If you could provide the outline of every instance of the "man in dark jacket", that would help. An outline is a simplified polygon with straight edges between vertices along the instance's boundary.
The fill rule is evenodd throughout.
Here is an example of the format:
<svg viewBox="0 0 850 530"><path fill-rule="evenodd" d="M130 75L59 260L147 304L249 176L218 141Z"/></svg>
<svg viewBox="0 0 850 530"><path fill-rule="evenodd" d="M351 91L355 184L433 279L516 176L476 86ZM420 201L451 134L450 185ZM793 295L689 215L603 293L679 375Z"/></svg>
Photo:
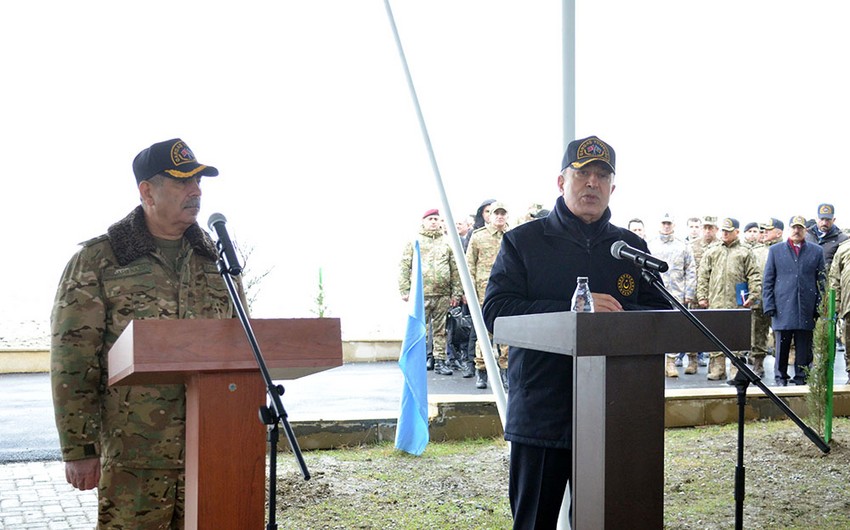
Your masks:
<svg viewBox="0 0 850 530"><path fill-rule="evenodd" d="M609 198L614 189L615 151L598 137L592 137L570 142L557 181L561 194L549 216L525 223L506 233L491 273L484 301L484 318L491 333L496 317L549 312L569 311L577 276L588 276L597 312L643 309L670 309L669 305L659 292L641 278L640 271L630 262L615 259L610 252L611 243L621 240L646 252L648 247L637 235L610 223ZM555 528L572 466L572 395L573 361L571 357L528 349L511 347L508 374L510 387L505 438L511 442L509 493L515 528Z"/></svg>
<svg viewBox="0 0 850 530"><path fill-rule="evenodd" d="M823 249L826 268L828 271L838 246L850 237L836 226L834 215L835 213L833 204L819 204L818 211L818 218L815 225L811 226L805 233L805 241L819 245Z"/></svg>
<svg viewBox="0 0 850 530"><path fill-rule="evenodd" d="M805 369L812 363L812 338L825 279L825 262L823 248L804 240L806 232L804 216L794 216L790 222L791 235L785 244L778 244L770 247L764 271L762 291L763 295L763 313L772 318L772 326L776 339L775 379L778 385L787 386L788 376L787 372L790 348L792 337L796 348L794 367L795 373L792 382L801 385L806 383Z"/></svg>

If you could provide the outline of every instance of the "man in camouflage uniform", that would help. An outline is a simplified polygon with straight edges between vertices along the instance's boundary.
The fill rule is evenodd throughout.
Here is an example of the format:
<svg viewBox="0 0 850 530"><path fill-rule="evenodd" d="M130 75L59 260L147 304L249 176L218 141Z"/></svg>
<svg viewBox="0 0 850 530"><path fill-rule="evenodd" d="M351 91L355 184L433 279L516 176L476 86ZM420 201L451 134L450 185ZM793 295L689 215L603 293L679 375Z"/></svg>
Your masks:
<svg viewBox="0 0 850 530"><path fill-rule="evenodd" d="M846 241L838 246L829 269L828 278L828 288L836 291L836 313L839 318L843 319L843 327L844 337L850 337L850 241ZM846 384L850 385L850 355L847 354L849 349L845 343L844 356L848 379Z"/></svg>
<svg viewBox="0 0 850 530"><path fill-rule="evenodd" d="M449 376L454 374L447 361L446 319L449 308L457 306L462 298L462 289L459 275L447 237L442 229L439 210L431 209L424 213L419 234L419 239L422 274L422 283L424 299L425 321L430 324L433 337L433 348L434 370L436 374ZM409 242L405 248L400 262L399 291L403 300L407 301L410 293L414 246L413 242Z"/></svg>
<svg viewBox="0 0 850 530"><path fill-rule="evenodd" d="M759 301L754 303L752 307L751 336L751 345L750 360L754 373L760 377L764 376L764 358L769 352L771 325L771 319L764 315L761 303ZM752 251L756 259L756 266L759 271L764 272L770 247L783 239L784 223L778 219L772 217L770 220L759 225L761 241L752 247Z"/></svg>
<svg viewBox="0 0 850 530"><path fill-rule="evenodd" d="M714 216L705 216L697 221L700 226L700 237L693 238L689 237L689 242L693 256L695 266L696 278L697 284L699 280L699 268L702 257L708 247L714 245L720 244L716 236L718 230L717 225L717 218ZM705 352L698 352L697 357L699 366L706 366L705 356ZM700 309L698 302L695 298L688 306L691 309ZM684 354L677 355L676 366L682 366L681 360ZM689 361L693 360L692 354L688 354ZM689 226L692 227L693 223L689 220Z"/></svg>
<svg viewBox="0 0 850 530"><path fill-rule="evenodd" d="M701 308L721 309L750 308L759 298L761 290L762 271L757 270L755 257L750 249L741 243L738 237L739 231L739 222L732 218L725 218L721 224L721 244L709 246L701 261L698 275L697 298ZM708 380L720 380L726 376L725 358L723 352L710 352ZM739 303L736 285L747 283L746 297ZM730 384L737 372L733 365L730 375ZM742 353L735 352L740 357Z"/></svg>
<svg viewBox="0 0 850 530"><path fill-rule="evenodd" d="M466 254L466 258L472 281L475 287L479 304L483 304L486 289L492 267L501 246L501 242L504 234L508 229L507 217L508 213L504 204L498 201L491 204L490 219L485 226L474 231ZM476 340L474 365L476 377L476 388L485 389L489 385L482 351L479 342ZM507 390L507 378L508 350L506 346L499 345L498 362L503 385ZM492 344L492 335L488 335Z"/></svg>
<svg viewBox="0 0 850 530"><path fill-rule="evenodd" d="M232 318L234 310L224 281L217 270L215 245L195 221L200 208L200 177L218 175L216 168L198 163L189 147L178 138L153 145L141 152L132 163L142 203L126 217L109 228L106 234L85 242L66 267L58 287L51 318L51 380L57 428L68 482L81 491L98 487L98 528L183 528L184 492L185 394L184 385L107 386L107 354L126 326L134 319Z"/></svg>
<svg viewBox="0 0 850 530"><path fill-rule="evenodd" d="M668 213L661 219L659 235L647 242L651 254L668 263L669 269L661 275L665 288L680 302L686 305L692 303L695 299L696 277L696 269L690 245L674 236L675 225L672 218ZM665 373L666 377L678 377L678 371L675 364L677 354L669 353L666 357ZM695 374L697 370L697 353L689 353L689 363L684 372L686 374Z"/></svg>
<svg viewBox="0 0 850 530"><path fill-rule="evenodd" d="M758 223L754 222L749 222L746 226L743 232L744 242L746 244L753 248L761 242L761 231Z"/></svg>

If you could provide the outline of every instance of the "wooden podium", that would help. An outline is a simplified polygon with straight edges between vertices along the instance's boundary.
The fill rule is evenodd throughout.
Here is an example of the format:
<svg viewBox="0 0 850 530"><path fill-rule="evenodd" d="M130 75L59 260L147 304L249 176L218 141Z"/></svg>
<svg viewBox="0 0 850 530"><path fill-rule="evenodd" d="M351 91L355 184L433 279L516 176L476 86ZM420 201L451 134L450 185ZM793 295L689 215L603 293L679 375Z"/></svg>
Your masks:
<svg viewBox="0 0 850 530"><path fill-rule="evenodd" d="M496 318L493 342L573 356L573 426L572 529L637 528L657 529L663 527L664 450L664 358L663 353L714 351L720 350L677 310L604 313L583 313L565 312ZM751 327L750 310L695 310L693 314L732 351L750 349Z"/></svg>
<svg viewBox="0 0 850 530"><path fill-rule="evenodd" d="M187 529L228 528L264 528L266 491L266 426L259 420L258 409L266 403L266 385L239 319L187 319L183 320L134 320L124 331L108 354L108 385L186 384L186 478L185 521ZM293 379L342 365L341 327L339 319L251 319L251 326L273 379Z"/></svg>

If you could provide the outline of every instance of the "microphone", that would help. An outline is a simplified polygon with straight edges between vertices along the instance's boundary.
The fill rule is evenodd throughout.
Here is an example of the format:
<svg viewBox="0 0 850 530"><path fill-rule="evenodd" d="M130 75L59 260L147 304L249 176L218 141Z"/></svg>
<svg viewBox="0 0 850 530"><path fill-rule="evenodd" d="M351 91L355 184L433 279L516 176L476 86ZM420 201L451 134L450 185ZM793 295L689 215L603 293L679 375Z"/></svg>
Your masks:
<svg viewBox="0 0 850 530"><path fill-rule="evenodd" d="M223 261L224 270L232 276L238 276L242 271L234 246L225 227L226 219L224 215L220 213L213 213L208 220L208 227L216 233L218 237L218 241L216 245L220 253L220 256Z"/></svg>
<svg viewBox="0 0 850 530"><path fill-rule="evenodd" d="M639 267L649 269L660 272L666 272L669 268L667 263L654 257L649 254L632 247L628 245L625 241L620 240L613 243L610 249L611 255L617 259L632 261Z"/></svg>

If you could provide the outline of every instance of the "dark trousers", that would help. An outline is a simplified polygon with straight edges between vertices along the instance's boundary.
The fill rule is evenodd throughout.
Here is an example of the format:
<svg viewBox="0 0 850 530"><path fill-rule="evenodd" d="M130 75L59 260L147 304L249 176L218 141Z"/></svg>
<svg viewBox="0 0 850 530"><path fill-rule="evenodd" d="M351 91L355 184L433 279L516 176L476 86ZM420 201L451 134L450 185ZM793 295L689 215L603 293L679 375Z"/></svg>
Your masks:
<svg viewBox="0 0 850 530"><path fill-rule="evenodd" d="M567 484L572 472L572 449L552 449L511 442L509 484L509 497L515 530L536 530L555 529Z"/></svg>
<svg viewBox="0 0 850 530"><path fill-rule="evenodd" d="M813 336L813 331L807 330L774 330L776 346L775 376L777 380L782 379L788 379L787 371L792 338L795 346L794 381L798 383L805 383L806 379L806 375L804 369L810 366L813 360L812 348Z"/></svg>

